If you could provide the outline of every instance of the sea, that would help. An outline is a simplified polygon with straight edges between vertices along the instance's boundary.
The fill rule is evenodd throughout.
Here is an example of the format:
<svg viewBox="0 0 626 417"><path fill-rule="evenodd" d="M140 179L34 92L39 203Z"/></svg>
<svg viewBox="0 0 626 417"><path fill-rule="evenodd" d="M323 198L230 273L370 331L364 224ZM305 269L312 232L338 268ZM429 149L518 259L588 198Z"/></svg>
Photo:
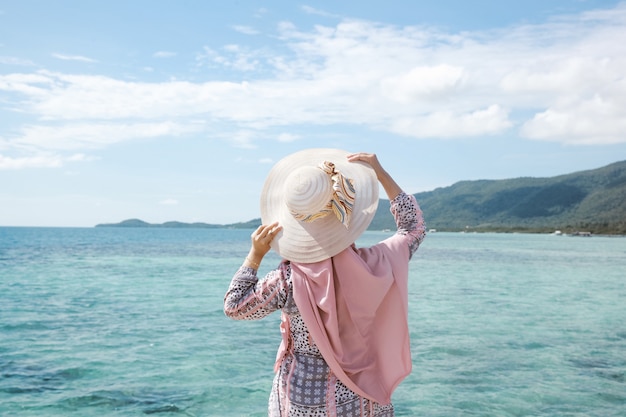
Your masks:
<svg viewBox="0 0 626 417"><path fill-rule="evenodd" d="M223 312L223 295L249 248L251 230L135 228L0 228L0 417L99 416L265 416L273 374L273 364L280 339L278 312L260 321L243 322L227 319ZM534 234L429 233L410 263L409 312L413 370L393 394L396 416L573 416L626 417L626 237L581 237ZM367 231L356 245L369 246L388 236L390 232ZM278 255L269 253L259 271L263 275L279 263Z"/></svg>

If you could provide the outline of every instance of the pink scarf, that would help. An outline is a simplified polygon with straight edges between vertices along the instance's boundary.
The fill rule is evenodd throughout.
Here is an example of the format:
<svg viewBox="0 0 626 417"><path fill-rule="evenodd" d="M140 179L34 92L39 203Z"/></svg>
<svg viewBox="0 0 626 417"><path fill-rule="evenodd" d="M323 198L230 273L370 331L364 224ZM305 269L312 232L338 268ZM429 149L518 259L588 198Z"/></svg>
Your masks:
<svg viewBox="0 0 626 417"><path fill-rule="evenodd" d="M404 239L399 234L394 236L370 248L358 249L352 246L330 259L310 264L292 263L293 294L296 304L311 335L322 355L338 379L357 394L381 404L389 404L395 387L411 372L411 356L407 317L408 303L408 272L409 250Z"/></svg>

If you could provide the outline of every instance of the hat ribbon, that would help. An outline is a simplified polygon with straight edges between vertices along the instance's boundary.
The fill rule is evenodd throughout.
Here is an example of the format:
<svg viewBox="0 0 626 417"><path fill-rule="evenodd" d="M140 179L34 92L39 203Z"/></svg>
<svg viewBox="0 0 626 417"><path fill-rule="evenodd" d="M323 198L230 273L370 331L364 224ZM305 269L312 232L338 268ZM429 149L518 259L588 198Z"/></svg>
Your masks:
<svg viewBox="0 0 626 417"><path fill-rule="evenodd" d="M348 228L350 221L352 212L354 205L356 192L354 187L353 180L346 177L335 169L335 164L329 161L325 161L320 164L318 168L322 169L329 177L332 182L332 186L333 192L330 200L324 209L317 213L306 215L296 213L292 213L297 220L308 222L312 222L329 214L333 213L344 226Z"/></svg>

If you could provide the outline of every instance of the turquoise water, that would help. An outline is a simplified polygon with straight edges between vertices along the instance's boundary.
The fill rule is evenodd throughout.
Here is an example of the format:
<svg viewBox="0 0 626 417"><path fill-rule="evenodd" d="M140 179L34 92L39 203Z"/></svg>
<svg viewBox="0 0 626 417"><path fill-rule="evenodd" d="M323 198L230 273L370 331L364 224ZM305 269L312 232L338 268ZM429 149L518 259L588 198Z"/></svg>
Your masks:
<svg viewBox="0 0 626 417"><path fill-rule="evenodd" d="M193 416L264 416L273 373L272 366L279 340L278 313L260 322L233 322L223 317L222 299L229 282L248 249L250 231L193 229L0 228L0 416L138 416L147 414ZM410 313L414 372L398 387L394 399L398 416L626 416L626 238L600 237L587 238L543 235L430 233L411 262ZM386 236L381 232L367 232L359 244L370 244ZM278 263L278 258L272 254L263 263L261 273Z"/></svg>

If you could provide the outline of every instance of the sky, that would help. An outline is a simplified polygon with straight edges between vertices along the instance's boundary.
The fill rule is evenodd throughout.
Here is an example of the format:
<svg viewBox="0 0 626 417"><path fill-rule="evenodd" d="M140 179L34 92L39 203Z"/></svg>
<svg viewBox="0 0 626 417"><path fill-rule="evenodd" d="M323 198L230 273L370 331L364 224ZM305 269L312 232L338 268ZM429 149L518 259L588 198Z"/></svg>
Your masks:
<svg viewBox="0 0 626 417"><path fill-rule="evenodd" d="M231 2L134 0L0 1L0 226L88 227L135 218L154 223L175 221L227 224L258 218L261 187L274 162L304 148L334 148L375 153L385 168L408 193L429 191L464 180L546 177L593 169L626 159L626 2L594 0L529 0L521 2L455 0L421 1L285 1L236 0Z"/></svg>

